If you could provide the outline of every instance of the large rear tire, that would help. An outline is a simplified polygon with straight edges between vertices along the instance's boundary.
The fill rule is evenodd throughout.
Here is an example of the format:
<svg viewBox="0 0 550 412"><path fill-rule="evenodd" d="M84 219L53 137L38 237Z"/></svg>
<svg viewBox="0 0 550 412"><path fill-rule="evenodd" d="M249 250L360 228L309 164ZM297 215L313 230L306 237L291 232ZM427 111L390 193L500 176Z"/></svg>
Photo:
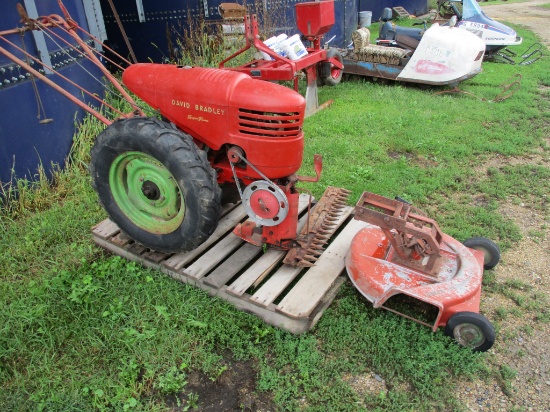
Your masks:
<svg viewBox="0 0 550 412"><path fill-rule="evenodd" d="M168 253L192 250L209 237L216 227L220 216L220 189L217 183L216 174L208 162L205 152L197 148L190 136L158 119L137 117L117 121L105 129L97 138L91 153L90 169L93 186L110 218L120 229L134 240L151 249Z"/></svg>

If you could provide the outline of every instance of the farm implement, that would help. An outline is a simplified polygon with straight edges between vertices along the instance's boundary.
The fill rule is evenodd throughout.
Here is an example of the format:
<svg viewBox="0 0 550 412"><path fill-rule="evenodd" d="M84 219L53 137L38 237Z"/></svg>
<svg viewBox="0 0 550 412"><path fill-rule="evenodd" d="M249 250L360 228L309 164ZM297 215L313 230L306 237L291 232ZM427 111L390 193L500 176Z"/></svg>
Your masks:
<svg viewBox="0 0 550 412"><path fill-rule="evenodd" d="M325 49L320 46L323 35L327 33L335 22L333 0L311 2L296 3L296 24L302 35L313 46L306 49L307 53L302 57L293 60L289 56L281 55L267 46L260 38L257 19L255 15L245 16L245 23L246 43L244 47L225 59L219 64L219 68L238 71L249 75L254 78L270 81L293 81L295 91L298 91L299 73L305 73L307 85L306 94L306 117L331 104L330 100L319 107L318 101L317 84L319 83L331 86L337 85L341 81L343 68L342 57L336 49ZM252 47L265 54L269 59L256 59L243 65L231 67L229 63Z"/></svg>
<svg viewBox="0 0 550 412"><path fill-rule="evenodd" d="M419 29L396 26L392 21L392 9L386 7L382 13L380 27L376 44L370 44L370 34L367 28L361 28L352 35L354 49L344 52L344 72L357 75L438 86L447 85L456 86L459 82L472 78L481 72L485 45L478 37L471 33L449 26L434 24L430 28Z"/></svg>
<svg viewBox="0 0 550 412"><path fill-rule="evenodd" d="M179 66L167 64L126 64L121 83L104 68L99 58L76 33L81 30L59 2L65 17L53 16L30 19L21 7L23 28L0 33L0 40L9 42L6 36L39 29L50 35L53 28L61 29L77 42L75 48L95 62L133 109L125 114L104 103L119 118L113 121L81 102L77 103L108 126L98 135L91 152L90 172L93 186L109 218L94 229L94 238L102 247L161 270L179 280L199 286L274 324L298 333L312 328L334 296L345 264L354 285L378 308L391 296L401 293L428 303L440 310L432 330L441 326L462 345L486 351L494 340L494 328L478 313L483 269L496 265L498 248L485 238L463 245L441 232L436 223L405 202L365 193L355 209L355 219L348 220L353 211L347 204L350 191L330 186L316 203L299 184L319 181L322 169L322 156L314 155L315 177L296 174L303 163L304 135L302 128L307 102L297 91L234 70ZM21 65L22 69L48 84L73 101L79 100L2 46L0 52ZM124 88L127 88L163 118L149 117ZM10 42L12 48L42 63Z"/></svg>

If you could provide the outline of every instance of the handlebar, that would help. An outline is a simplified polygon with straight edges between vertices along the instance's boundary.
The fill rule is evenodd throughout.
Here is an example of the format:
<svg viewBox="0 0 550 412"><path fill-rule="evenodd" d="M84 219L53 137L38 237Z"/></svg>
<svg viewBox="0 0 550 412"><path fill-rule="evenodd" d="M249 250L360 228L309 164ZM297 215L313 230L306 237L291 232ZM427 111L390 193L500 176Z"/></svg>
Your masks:
<svg viewBox="0 0 550 412"><path fill-rule="evenodd" d="M450 3L450 7L452 8L453 12L457 17L457 20L461 20L462 16L458 8L454 3Z"/></svg>

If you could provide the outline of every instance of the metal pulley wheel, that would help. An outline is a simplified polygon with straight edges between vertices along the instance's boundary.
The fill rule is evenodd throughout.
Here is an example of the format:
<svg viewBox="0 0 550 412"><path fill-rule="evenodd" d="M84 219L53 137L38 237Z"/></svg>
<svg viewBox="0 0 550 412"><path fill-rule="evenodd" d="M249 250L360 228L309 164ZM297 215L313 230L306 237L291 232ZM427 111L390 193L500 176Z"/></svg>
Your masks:
<svg viewBox="0 0 550 412"><path fill-rule="evenodd" d="M251 219L256 223L265 226L275 226L281 223L287 216L289 208L289 203L287 198L283 191L276 185L270 182L263 180L253 182L245 188L242 195L242 201L245 211Z"/></svg>

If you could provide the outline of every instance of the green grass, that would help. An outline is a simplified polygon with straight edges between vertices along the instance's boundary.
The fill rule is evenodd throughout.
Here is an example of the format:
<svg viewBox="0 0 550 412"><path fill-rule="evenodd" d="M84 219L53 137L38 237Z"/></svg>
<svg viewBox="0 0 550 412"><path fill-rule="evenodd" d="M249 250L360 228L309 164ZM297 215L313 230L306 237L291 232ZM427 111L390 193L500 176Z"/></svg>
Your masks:
<svg viewBox="0 0 550 412"><path fill-rule="evenodd" d="M55 174L53 185L20 181L18 200L11 194L0 215L0 305L0 404L3 410L30 411L168 410L168 402L177 393L183 409L205 401L187 389L189 375L200 370L213 382L224 375L229 360L253 360L257 367L257 396L272 399L279 410L335 411L356 410L403 411L465 410L454 398L454 386L458 380L492 376L508 391L516 372L506 364L495 370L483 356L458 347L443 334L384 311L374 309L347 283L312 332L298 337L266 325L261 321L193 287L177 283L166 276L104 253L92 243L90 227L105 218L90 184L86 167L90 145L103 126L87 119L77 138L68 168ZM324 154L324 170L320 183L305 185L318 197L328 184L352 189L352 204L366 190L392 197L399 194L434 216L444 231L461 240L473 236L488 236L506 250L521 238L519 229L499 211L504 203L526 202L548 217L549 169L546 163L535 160L548 153L550 83L548 58L524 67L485 63L483 73L460 86L479 98L462 95L435 96L433 89L358 81L319 90L320 102L334 98L333 106L305 120L306 149L302 174L313 174L312 160L315 153ZM483 293L500 293L514 301L520 314L529 313L539 322L548 322L548 303L544 291L533 291L520 282L500 283L487 271ZM378 373L387 383L387 392L358 394L343 377ZM501 84L517 72L523 75L522 86L514 96L500 103L491 103ZM496 322L519 312L500 308ZM535 41L533 34L518 28L527 45ZM526 159L507 164L508 159Z"/></svg>

